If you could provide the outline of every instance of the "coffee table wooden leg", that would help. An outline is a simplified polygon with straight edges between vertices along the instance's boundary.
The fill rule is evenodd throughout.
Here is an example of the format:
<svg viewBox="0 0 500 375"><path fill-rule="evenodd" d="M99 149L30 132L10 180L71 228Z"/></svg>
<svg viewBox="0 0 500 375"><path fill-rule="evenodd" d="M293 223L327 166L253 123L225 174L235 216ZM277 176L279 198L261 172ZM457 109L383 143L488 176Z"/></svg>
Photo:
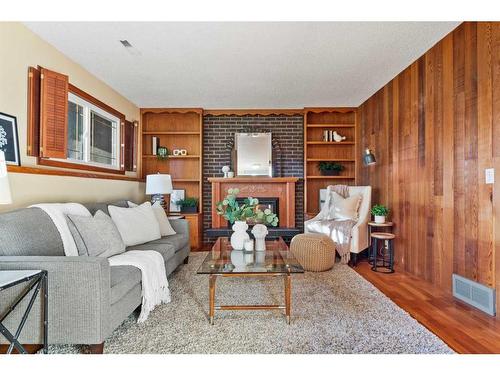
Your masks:
<svg viewBox="0 0 500 375"><path fill-rule="evenodd" d="M209 314L210 324L214 325L214 321L215 301L215 293L216 275L210 275L209 278Z"/></svg>
<svg viewBox="0 0 500 375"><path fill-rule="evenodd" d="M291 308L291 275L286 275L284 279L285 285L285 311L287 323L290 324Z"/></svg>

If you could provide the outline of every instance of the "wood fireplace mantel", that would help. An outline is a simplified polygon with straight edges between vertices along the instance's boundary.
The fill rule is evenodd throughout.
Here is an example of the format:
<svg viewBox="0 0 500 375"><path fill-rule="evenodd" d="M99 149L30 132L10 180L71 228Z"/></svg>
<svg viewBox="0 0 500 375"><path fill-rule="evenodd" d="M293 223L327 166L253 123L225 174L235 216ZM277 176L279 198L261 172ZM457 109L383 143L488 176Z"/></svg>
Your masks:
<svg viewBox="0 0 500 375"><path fill-rule="evenodd" d="M215 207L216 202L220 201L227 195L227 191L231 188L239 188L239 197L253 197L257 198L262 197L278 198L279 202L279 226L287 228L295 228L295 185L299 178L295 177L237 177L233 178L207 178L212 185L212 228L227 228L227 221L217 214Z"/></svg>

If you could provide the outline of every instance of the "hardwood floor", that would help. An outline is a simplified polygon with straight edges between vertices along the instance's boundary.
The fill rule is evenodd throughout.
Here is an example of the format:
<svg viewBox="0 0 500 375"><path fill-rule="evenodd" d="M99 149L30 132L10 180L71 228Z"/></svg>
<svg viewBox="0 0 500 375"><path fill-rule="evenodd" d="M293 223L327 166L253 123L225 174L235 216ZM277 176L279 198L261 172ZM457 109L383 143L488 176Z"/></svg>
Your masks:
<svg viewBox="0 0 500 375"><path fill-rule="evenodd" d="M492 317L455 299L430 283L397 269L394 274L382 274L371 271L370 266L366 261L362 261L354 268L358 273L375 286L404 310L448 344L451 348L459 353L500 353L500 319Z"/></svg>

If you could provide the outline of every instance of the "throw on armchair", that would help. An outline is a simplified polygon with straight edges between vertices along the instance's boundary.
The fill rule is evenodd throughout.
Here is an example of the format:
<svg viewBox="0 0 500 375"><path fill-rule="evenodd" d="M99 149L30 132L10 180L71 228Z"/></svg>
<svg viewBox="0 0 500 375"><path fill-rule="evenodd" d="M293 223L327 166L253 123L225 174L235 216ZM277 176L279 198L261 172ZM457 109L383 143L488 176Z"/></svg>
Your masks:
<svg viewBox="0 0 500 375"><path fill-rule="evenodd" d="M369 246L368 231L368 222L370 218L371 192L371 186L348 186L349 196L360 194L362 198L358 211L358 219L356 223L352 228L351 232L350 249L351 256L354 264L356 264L358 254ZM321 233L331 235L330 228L322 223L317 223L323 221L328 220L328 213L329 207L325 206L318 215L304 223L304 231L307 233ZM332 193L332 186L328 186L327 191L327 195ZM335 242L335 238L332 235L332 238Z"/></svg>

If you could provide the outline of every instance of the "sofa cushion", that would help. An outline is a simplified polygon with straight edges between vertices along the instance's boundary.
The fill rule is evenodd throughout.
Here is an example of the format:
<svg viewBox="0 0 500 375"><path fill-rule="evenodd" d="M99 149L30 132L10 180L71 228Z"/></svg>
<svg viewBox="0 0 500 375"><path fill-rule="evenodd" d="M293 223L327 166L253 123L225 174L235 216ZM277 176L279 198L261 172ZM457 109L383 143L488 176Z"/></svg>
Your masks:
<svg viewBox="0 0 500 375"><path fill-rule="evenodd" d="M169 244L173 246L174 247L176 252L180 250L189 244L189 238L187 234L183 233L178 233L178 234L167 236L165 236L157 240L149 242L152 243L165 244Z"/></svg>
<svg viewBox="0 0 500 375"><path fill-rule="evenodd" d="M133 246L161 238L160 228L150 202L145 202L139 206L131 208L124 208L112 206L107 207L113 221L117 227L126 246Z"/></svg>
<svg viewBox="0 0 500 375"><path fill-rule="evenodd" d="M67 215L67 220L69 228L77 246L79 255L108 257L125 252L125 245L115 225L109 216L99 210L93 217L86 217L75 215Z"/></svg>
<svg viewBox="0 0 500 375"><path fill-rule="evenodd" d="M0 214L0 233L1 237L0 244L0 255L11 256L64 256L63 244L59 232L48 215L41 208L26 208Z"/></svg>
<svg viewBox="0 0 500 375"><path fill-rule="evenodd" d="M114 206L118 207L127 208L128 206L127 201L125 200L120 200L122 201L118 201L110 203L85 203L83 204L89 211L93 216L97 211L101 210L103 212L107 215L109 215L108 206Z"/></svg>
<svg viewBox="0 0 500 375"><path fill-rule="evenodd" d="M141 283L141 272L138 268L131 266L110 266L111 289L111 293L110 300L111 304L115 303L125 296L128 292L138 284Z"/></svg>
<svg viewBox="0 0 500 375"><path fill-rule="evenodd" d="M153 250L159 252L164 258L165 262L169 260L169 259L173 257L177 249L173 245L169 243L154 243L154 241L143 244L126 247L126 251L135 250Z"/></svg>
<svg viewBox="0 0 500 375"><path fill-rule="evenodd" d="M160 204L160 202L155 202L152 206L153 211L158 222L160 228L160 232L161 236L174 235L176 233L169 221L164 208ZM132 208L139 206L132 202L128 201L128 206Z"/></svg>

